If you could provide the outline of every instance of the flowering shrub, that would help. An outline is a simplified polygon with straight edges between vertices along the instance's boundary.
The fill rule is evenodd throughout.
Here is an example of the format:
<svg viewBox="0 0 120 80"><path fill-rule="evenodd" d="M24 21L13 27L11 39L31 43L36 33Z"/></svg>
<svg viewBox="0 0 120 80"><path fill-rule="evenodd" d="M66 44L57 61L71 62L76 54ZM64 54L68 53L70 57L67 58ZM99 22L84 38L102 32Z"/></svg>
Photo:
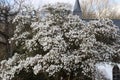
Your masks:
<svg viewBox="0 0 120 80"><path fill-rule="evenodd" d="M4 60L1 62L0 71L0 77L4 80L10 80L14 79L15 75L22 73L21 71L23 70L29 73L29 69L30 70L32 71L34 75L39 75L37 74L43 73L45 77L50 80L56 79L63 80L73 80L88 79L86 78L92 79L92 74L94 71L94 66L97 62L102 61L113 61L113 57L118 54L119 50L117 49L119 46L119 28L113 24L111 20L107 19L96 20L88 22L86 22L82 20L77 16L70 14L70 10L66 4L57 4L53 5L44 6L42 11L46 11L46 15L42 18L38 16L34 16L41 19L30 21L31 17L29 18L23 15L16 18L15 18L14 22L16 23L17 22L15 33L13 38L11 39L16 42L16 47L19 48L15 51L19 54L16 54L11 58L8 60ZM61 13L65 13L64 15Z"/></svg>

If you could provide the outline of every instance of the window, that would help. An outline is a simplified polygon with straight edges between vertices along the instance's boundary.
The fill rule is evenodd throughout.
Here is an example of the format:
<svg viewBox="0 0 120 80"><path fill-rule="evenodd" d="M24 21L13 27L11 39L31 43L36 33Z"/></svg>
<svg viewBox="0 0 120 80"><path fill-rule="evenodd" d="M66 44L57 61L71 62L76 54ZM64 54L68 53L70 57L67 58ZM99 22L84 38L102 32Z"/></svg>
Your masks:
<svg viewBox="0 0 120 80"><path fill-rule="evenodd" d="M113 80L120 80L120 70L118 66L116 64L113 68L113 72L112 70L113 74Z"/></svg>

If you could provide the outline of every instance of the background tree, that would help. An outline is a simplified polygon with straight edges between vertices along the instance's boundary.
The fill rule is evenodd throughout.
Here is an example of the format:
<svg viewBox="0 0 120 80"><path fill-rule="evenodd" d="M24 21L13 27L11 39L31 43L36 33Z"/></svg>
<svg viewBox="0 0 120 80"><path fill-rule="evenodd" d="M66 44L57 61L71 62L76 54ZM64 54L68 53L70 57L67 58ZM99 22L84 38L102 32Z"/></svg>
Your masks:
<svg viewBox="0 0 120 80"><path fill-rule="evenodd" d="M6 44L6 54L3 54L7 57L6 58L11 56L12 54L12 50L13 50L11 46L13 46L9 43L9 39L13 36L15 27L12 22L12 21L14 18L19 12L21 8L22 2L24 1L20 0L12 0L12 2L11 4L9 0L0 0L0 24L3 24L4 26L5 27L1 26L0 27L1 27L0 30L0 34L3 35L6 41L5 46ZM3 31L2 29L3 27Z"/></svg>
<svg viewBox="0 0 120 80"><path fill-rule="evenodd" d="M109 0L103 0L105 1L101 0L79 0L81 1L81 5L83 16L82 17L86 19L93 19L106 18L115 19L119 19L120 18L120 14L118 12L115 8L114 6L116 5L116 2Z"/></svg>

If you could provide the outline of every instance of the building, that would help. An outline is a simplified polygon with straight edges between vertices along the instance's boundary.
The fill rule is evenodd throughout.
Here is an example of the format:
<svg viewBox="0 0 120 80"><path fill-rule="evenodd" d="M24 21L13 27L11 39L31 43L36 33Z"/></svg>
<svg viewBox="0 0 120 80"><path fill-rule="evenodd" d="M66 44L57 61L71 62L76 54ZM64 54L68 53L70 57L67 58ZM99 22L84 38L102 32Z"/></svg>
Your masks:
<svg viewBox="0 0 120 80"><path fill-rule="evenodd" d="M103 62L105 63L100 63L96 64L96 68L95 75L93 76L95 76L93 80L120 80L120 64L113 63ZM73 14L73 15L77 15L82 19L82 11L80 5L79 0L76 0L74 7ZM120 28L120 20L118 19L114 19L112 20L114 24ZM92 20L94 19L84 19L82 20L88 21Z"/></svg>
<svg viewBox="0 0 120 80"><path fill-rule="evenodd" d="M82 12L81 7L79 1L80 0L76 0L73 11L73 15L78 15L81 19L82 17ZM119 27L120 27L120 19L114 19L112 20L115 25ZM89 21L94 19L84 19L82 20Z"/></svg>

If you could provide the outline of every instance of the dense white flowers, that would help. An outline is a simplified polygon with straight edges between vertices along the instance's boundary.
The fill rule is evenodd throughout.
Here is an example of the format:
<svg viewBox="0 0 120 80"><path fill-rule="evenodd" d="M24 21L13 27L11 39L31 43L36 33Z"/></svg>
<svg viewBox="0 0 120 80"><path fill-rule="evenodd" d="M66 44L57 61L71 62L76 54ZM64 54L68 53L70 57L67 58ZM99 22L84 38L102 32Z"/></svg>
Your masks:
<svg viewBox="0 0 120 80"><path fill-rule="evenodd" d="M19 74L21 70L26 69L26 71L30 69L32 66L32 69L35 75L39 74L40 72L44 72L49 74L49 76L54 76L60 72L65 70L65 74L70 75L72 72L72 76L79 76L79 74L83 74L91 77L92 73L94 70L94 66L97 62L102 61L112 61L113 59L114 54L118 54L119 51L116 49L118 48L120 43L119 41L119 37L118 33L119 29L113 24L111 20L107 19L96 20L94 21L86 22L82 20L77 16L75 16L71 14L69 14L70 8L66 8L67 5L63 4L59 4L55 5L49 5L44 7L44 11L46 10L49 15L48 15L42 19L34 20L30 22L31 18L31 17L26 16L26 15L18 18L18 17L14 19L15 24L17 21L17 24L14 36L12 39L16 42L16 45L18 49L16 50L19 54L23 51L25 56L16 54L10 59L9 60L5 60L1 62L0 71L0 77L5 80L11 79L13 78L15 74ZM40 18L37 15L36 18Z"/></svg>

